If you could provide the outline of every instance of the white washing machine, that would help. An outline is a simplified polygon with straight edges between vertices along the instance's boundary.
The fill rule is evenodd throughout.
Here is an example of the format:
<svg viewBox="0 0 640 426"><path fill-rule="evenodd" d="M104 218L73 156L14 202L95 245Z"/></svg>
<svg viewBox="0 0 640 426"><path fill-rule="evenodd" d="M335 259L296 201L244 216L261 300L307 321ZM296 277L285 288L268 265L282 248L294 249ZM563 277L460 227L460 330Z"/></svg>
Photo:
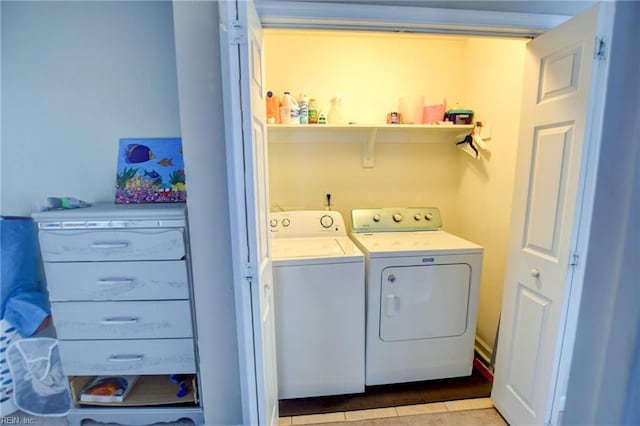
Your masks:
<svg viewBox="0 0 640 426"><path fill-rule="evenodd" d="M353 210L351 214L352 228L351 237L364 253L366 261L366 385L374 385L467 376L472 372L477 311L483 253L483 247L441 230L441 218L438 208L382 208Z"/></svg>
<svg viewBox="0 0 640 426"><path fill-rule="evenodd" d="M364 266L364 255L347 236L343 219L337 211L290 211L270 214L271 244L273 269L279 399L355 393L364 392L365 311Z"/></svg>

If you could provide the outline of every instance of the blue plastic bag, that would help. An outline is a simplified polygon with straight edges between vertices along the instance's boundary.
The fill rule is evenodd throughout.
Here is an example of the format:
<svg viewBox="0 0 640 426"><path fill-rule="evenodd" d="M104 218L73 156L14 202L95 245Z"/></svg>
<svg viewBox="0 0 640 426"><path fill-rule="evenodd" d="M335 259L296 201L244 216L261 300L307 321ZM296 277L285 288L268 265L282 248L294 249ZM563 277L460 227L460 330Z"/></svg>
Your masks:
<svg viewBox="0 0 640 426"><path fill-rule="evenodd" d="M50 306L41 268L40 255L37 234L37 226L31 218L3 216L0 221L0 244L1 248L0 269L1 299L0 316L14 326L22 336L32 336L50 314Z"/></svg>

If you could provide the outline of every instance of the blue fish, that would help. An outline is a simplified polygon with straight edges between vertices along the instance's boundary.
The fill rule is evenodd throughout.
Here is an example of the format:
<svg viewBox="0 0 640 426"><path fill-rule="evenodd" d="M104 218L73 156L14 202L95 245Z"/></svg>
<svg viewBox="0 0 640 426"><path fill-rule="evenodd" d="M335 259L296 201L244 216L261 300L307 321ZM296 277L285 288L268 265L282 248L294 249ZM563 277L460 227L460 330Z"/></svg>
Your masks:
<svg viewBox="0 0 640 426"><path fill-rule="evenodd" d="M129 144L125 152L125 159L126 163L139 163L148 161L156 157L155 156L149 147L145 145L133 144Z"/></svg>
<svg viewBox="0 0 640 426"><path fill-rule="evenodd" d="M151 178L152 179L157 179L161 175L154 170L150 171L152 172L146 171L144 172L144 176L147 176Z"/></svg>

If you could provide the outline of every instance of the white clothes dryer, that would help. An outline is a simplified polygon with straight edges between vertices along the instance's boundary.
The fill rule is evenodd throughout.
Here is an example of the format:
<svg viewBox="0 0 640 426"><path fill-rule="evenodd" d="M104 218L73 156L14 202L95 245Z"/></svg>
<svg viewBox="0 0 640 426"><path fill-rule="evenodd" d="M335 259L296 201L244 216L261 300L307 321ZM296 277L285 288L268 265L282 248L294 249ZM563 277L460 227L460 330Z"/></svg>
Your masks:
<svg viewBox="0 0 640 426"><path fill-rule="evenodd" d="M472 372L480 280L483 256L483 247L441 230L440 211L436 208L383 208L379 209L358 209L351 212L352 229L351 237L365 254L367 303L366 314L366 385L374 385L467 376Z"/></svg>
<svg viewBox="0 0 640 426"><path fill-rule="evenodd" d="M289 211L270 214L271 244L273 263L274 297L278 378L279 399L355 393L364 392L365 309L364 270L364 255L347 236L342 215L333 211Z"/></svg>

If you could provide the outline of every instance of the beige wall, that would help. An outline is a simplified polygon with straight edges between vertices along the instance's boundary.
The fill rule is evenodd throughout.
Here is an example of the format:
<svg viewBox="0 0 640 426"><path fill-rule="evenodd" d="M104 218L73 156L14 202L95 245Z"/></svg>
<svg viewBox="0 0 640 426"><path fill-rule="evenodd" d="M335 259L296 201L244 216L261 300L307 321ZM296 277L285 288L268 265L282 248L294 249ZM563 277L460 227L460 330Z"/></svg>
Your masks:
<svg viewBox="0 0 640 426"><path fill-rule="evenodd" d="M524 40L502 40L478 38L468 41L464 60L474 71L466 92L470 103L478 112L476 118L491 127L491 138L487 143L492 151L488 154L484 153L478 161L464 154L458 157L457 218L454 232L485 247L478 316L477 337L491 349L495 338L501 307L505 265L507 255L515 165L518 140L521 90L523 83Z"/></svg>
<svg viewBox="0 0 640 426"><path fill-rule="evenodd" d="M330 98L337 93L342 94L347 119L362 124L384 124L386 112L398 109L399 96L423 95L427 104L438 104L445 97L451 105L456 101L475 109L477 119L484 121L492 127L491 153L476 161L459 150L453 143L376 143L375 148L375 168L362 168L362 152L366 135L360 134L353 138L338 133L327 133L327 140L302 140L298 143L284 143L276 138L270 137L270 198L273 209L323 209L324 194L331 193L334 207L348 221L351 208L402 206L437 206L442 210L444 229L485 246L477 335L490 347L494 340L499 316L510 219L524 49L524 41L400 34L274 30L265 30L266 89L280 95L286 90L296 95L304 91L328 108Z"/></svg>

